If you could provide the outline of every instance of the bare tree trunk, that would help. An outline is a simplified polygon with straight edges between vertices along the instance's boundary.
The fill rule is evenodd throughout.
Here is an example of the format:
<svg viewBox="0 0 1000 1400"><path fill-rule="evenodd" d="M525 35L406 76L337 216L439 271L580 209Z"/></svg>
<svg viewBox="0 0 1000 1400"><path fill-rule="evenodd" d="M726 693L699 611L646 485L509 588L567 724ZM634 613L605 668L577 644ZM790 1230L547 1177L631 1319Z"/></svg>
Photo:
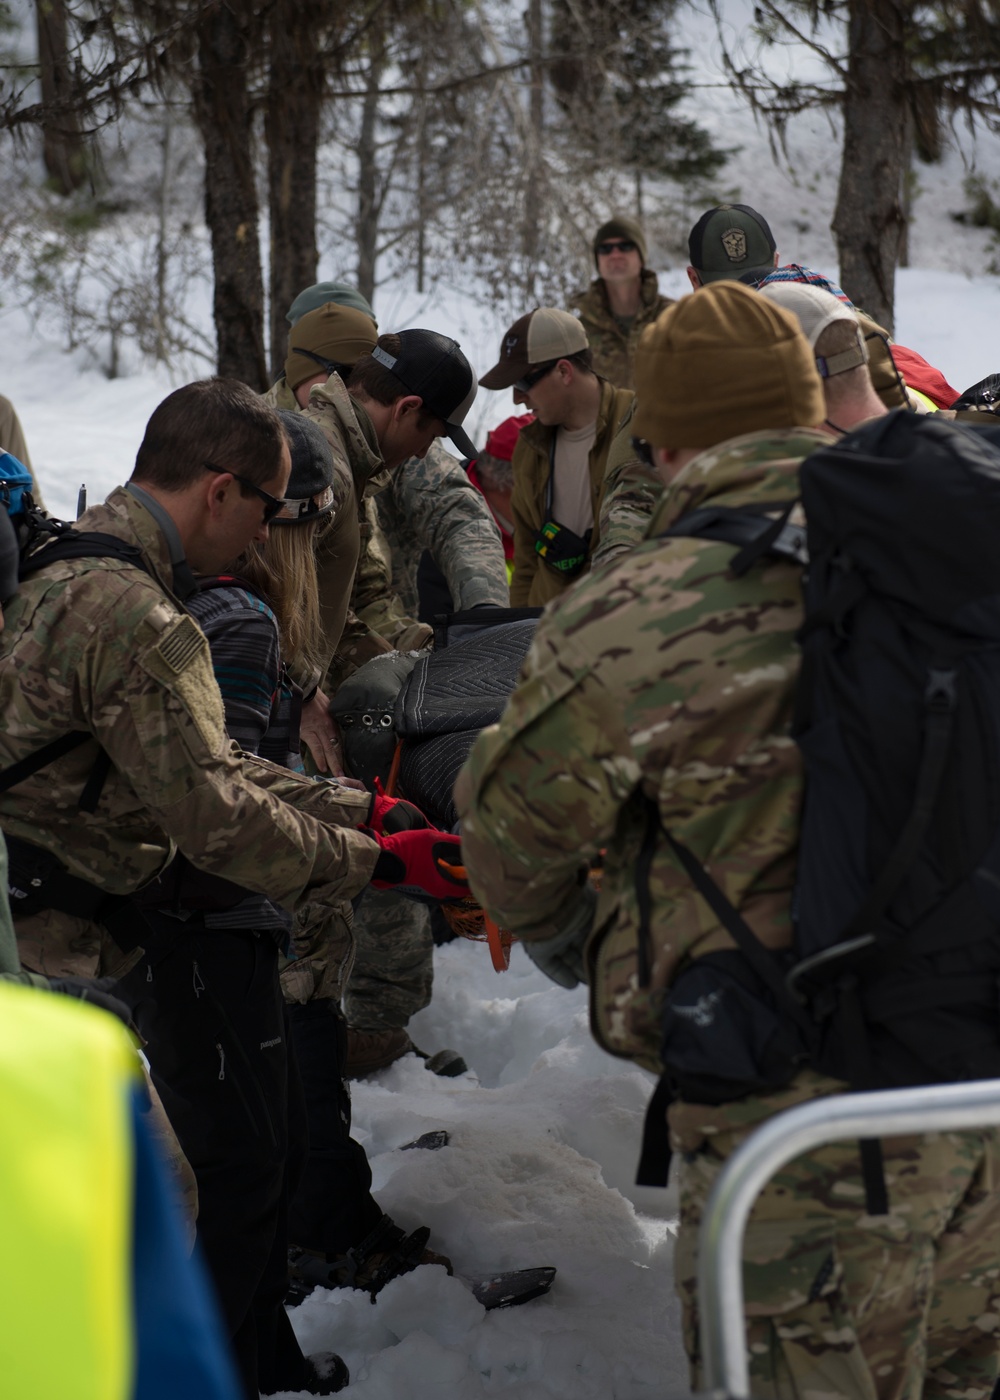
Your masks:
<svg viewBox="0 0 1000 1400"><path fill-rule="evenodd" d="M63 108L45 117L42 123L44 165L49 179L58 193L68 195L84 183L87 173L87 151L76 114L71 111L72 83L68 57L67 16L65 0L36 0L36 20L42 105Z"/></svg>
<svg viewBox="0 0 1000 1400"><path fill-rule="evenodd" d="M263 337L263 287L258 226L259 209L252 155L251 109L248 88L248 29L255 24L251 0L229 0L203 7L198 20L198 67L192 78L193 108L205 150L205 217L211 236L214 278L213 312L217 336L217 373L238 378L260 392L268 386Z"/></svg>
<svg viewBox="0 0 1000 1400"><path fill-rule="evenodd" d="M900 200L904 163L906 120L904 26L904 0L849 0L849 54L844 106L844 139L838 197L832 225L839 251L841 282L851 299L891 332L894 315L894 278L904 220Z"/></svg>
<svg viewBox="0 0 1000 1400"><path fill-rule="evenodd" d="M357 151L359 171L358 184L358 209L356 227L358 290L372 304L375 290L375 271L380 203L378 198L377 125L380 80L384 66L384 59L381 52L372 52L362 105L362 116Z"/></svg>
<svg viewBox="0 0 1000 1400"><path fill-rule="evenodd" d="M540 61L544 53L544 32L542 0L530 0L527 14L529 51L531 55L528 135L529 139L526 155L528 173L525 197L522 245L525 262L525 296L530 301L534 295L540 240L541 210L541 193L537 184L541 169L541 162L537 157L542 147L544 115L544 69Z"/></svg>
<svg viewBox="0 0 1000 1400"><path fill-rule="evenodd" d="M421 48L416 69L417 84L420 89L417 108L416 127L414 134L417 164L417 291L422 294L425 288L428 209L427 186L427 163L425 137L427 109L426 78L426 52Z"/></svg>
<svg viewBox="0 0 1000 1400"><path fill-rule="evenodd" d="M316 282L318 255L316 243L316 165L324 82L323 63L316 59L315 15L311 7L294 0L281 0L272 12L269 82L265 115L265 131L268 148L270 235L269 256L270 360L277 378L287 350L286 310L300 291Z"/></svg>
<svg viewBox="0 0 1000 1400"><path fill-rule="evenodd" d="M907 110L906 119L900 200L901 204L902 224L899 253L899 267L906 268L910 266L910 232L912 216L914 186L916 179L913 169L914 143L914 123L912 112Z"/></svg>
<svg viewBox="0 0 1000 1400"><path fill-rule="evenodd" d="M156 302L155 323L156 361L164 362L168 361L167 338L167 302L166 289L168 262L167 249L168 222L172 192L171 141L172 123L168 114L163 123L160 142L162 163L157 215Z"/></svg>

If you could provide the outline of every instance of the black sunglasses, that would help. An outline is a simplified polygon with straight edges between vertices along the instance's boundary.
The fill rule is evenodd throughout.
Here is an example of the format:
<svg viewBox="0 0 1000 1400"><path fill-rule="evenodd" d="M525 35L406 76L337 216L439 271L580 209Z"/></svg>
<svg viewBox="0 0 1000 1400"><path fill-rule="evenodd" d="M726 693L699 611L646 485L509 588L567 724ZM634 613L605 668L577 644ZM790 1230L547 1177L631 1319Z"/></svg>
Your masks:
<svg viewBox="0 0 1000 1400"><path fill-rule="evenodd" d="M596 247L596 252L600 255L607 255L615 251L619 251L623 253L629 253L637 250L637 244L631 240L618 240L614 241L606 241L599 243Z"/></svg>
<svg viewBox="0 0 1000 1400"><path fill-rule="evenodd" d="M275 518L285 507L286 503L284 499L275 497L248 479L228 468L216 465L208 462L203 462L203 468L218 474L228 474L242 486L251 492L264 502L263 523L267 524Z"/></svg>
<svg viewBox="0 0 1000 1400"><path fill-rule="evenodd" d="M636 456L647 466L655 469L656 464L654 459L652 446L647 440L633 435L631 438L631 446Z"/></svg>
<svg viewBox="0 0 1000 1400"><path fill-rule="evenodd" d="M330 360L312 351L299 347L292 347L291 353L301 355L315 362L328 374L338 373L343 377L350 373L353 366Z"/></svg>
<svg viewBox="0 0 1000 1400"><path fill-rule="evenodd" d="M530 371L514 382L512 388L521 393L527 393L543 378L553 370L560 361L554 360L542 366Z"/></svg>

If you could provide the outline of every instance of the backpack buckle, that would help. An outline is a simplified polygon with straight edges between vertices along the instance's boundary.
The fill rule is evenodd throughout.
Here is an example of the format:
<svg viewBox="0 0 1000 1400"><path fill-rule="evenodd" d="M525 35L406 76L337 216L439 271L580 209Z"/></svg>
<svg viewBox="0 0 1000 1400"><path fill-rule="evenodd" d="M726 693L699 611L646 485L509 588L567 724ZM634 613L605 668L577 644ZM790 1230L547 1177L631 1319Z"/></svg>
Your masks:
<svg viewBox="0 0 1000 1400"><path fill-rule="evenodd" d="M950 713L957 707L957 687L956 680L957 674L955 670L938 670L930 669L929 679L924 698L927 709L935 713Z"/></svg>

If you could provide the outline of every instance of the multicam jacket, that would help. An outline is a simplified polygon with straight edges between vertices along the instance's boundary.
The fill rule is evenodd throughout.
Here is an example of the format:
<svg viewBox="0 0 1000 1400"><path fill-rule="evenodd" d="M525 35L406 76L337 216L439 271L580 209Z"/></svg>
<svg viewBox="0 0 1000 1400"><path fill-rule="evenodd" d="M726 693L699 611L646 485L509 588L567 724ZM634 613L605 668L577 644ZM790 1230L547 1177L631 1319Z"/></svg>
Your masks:
<svg viewBox="0 0 1000 1400"><path fill-rule="evenodd" d="M657 275L647 268L641 272L640 309L627 328L616 318L610 308L603 279L595 278L588 289L576 297L572 304L586 330L589 343L593 353L595 371L619 388L634 389L633 363L638 342L645 327L655 321L661 312L673 303L672 299L659 295Z"/></svg>
<svg viewBox="0 0 1000 1400"><path fill-rule="evenodd" d="M150 573L120 559L87 558L54 563L30 576L8 608L0 648L0 767L5 768L71 731L86 731L94 737L0 796L0 827L57 855L71 872L112 894L130 894L164 869L178 847L197 867L232 879L290 909L306 896L331 899L360 892L370 877L379 848L355 828L365 817L368 798L325 783L315 783L259 758L242 755L225 736L223 707L204 634L172 594L173 574L167 540L149 510L127 491L120 489L81 518L80 529L106 533L139 545ZM79 799L102 749L112 763L94 813L79 811Z"/></svg>
<svg viewBox="0 0 1000 1400"><path fill-rule="evenodd" d="M542 606L565 591L571 582L541 562L535 550L535 538L545 522L546 489L551 469L551 450L557 429L535 422L526 426L519 435L513 458L514 486L511 502L511 510L514 527L514 570L510 587L511 606ZM595 439L589 455L592 506L595 523L590 538L590 552L596 548L600 532L599 518L606 461L617 427L635 397L631 390L618 389L605 381L602 388Z"/></svg>
<svg viewBox="0 0 1000 1400"><path fill-rule="evenodd" d="M697 455L670 485L646 540L623 559L585 578L543 616L517 688L500 723L482 732L456 787L465 860L473 890L495 920L525 940L549 938L580 921L587 859L606 849L603 883L587 952L593 1032L605 1049L658 1071L664 993L686 959L732 944L661 838L656 844L650 875L653 941L650 986L639 986L637 862L647 828L646 797L657 804L663 825L700 860L768 946L787 946L802 782L801 760L789 731L799 659L793 640L802 620L800 568L769 558L737 581L728 574L732 547L693 538L654 538L696 506L787 502L798 495L798 464L829 438L815 429L748 433Z"/></svg>

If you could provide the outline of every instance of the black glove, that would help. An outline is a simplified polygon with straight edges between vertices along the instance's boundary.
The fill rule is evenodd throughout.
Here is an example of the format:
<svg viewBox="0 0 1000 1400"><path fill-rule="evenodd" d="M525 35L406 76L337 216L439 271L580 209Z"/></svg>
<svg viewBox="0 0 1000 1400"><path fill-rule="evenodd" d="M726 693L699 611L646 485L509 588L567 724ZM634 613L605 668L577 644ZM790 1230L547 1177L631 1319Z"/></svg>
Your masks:
<svg viewBox="0 0 1000 1400"><path fill-rule="evenodd" d="M134 1029L130 1009L125 1003L113 995L112 990L118 985L115 978L92 979L74 976L68 976L49 980L49 990L84 1001L114 1015L129 1029Z"/></svg>

